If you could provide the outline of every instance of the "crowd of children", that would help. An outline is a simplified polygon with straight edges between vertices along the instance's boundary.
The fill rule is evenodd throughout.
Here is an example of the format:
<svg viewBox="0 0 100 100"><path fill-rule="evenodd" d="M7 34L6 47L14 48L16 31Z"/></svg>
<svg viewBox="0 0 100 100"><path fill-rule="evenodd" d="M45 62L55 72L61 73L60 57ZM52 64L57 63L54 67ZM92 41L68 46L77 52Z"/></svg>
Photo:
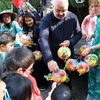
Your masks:
<svg viewBox="0 0 100 100"><path fill-rule="evenodd" d="M39 43L38 44L39 39L40 25L39 27L40 19L41 18L36 9L31 6L28 2L24 2L21 9L20 9L19 13L21 17L21 22L19 25L17 21L16 22L17 15L10 10L5 10L0 13L0 23L2 23L0 26L0 100L44 100L44 99L40 91L41 88L41 90L47 88L50 84L50 82L45 79L44 76L48 74L49 70L43 59L37 61L33 52L38 50L41 51ZM85 56L90 53L96 54L98 57L100 62L100 36L100 30L100 10L99 12L100 6L100 0L89 0L89 15L86 16L81 24L82 34L86 39L86 43L89 43L88 49L87 47L83 53L84 57ZM96 67L92 68L89 70L88 85L88 94L86 100L100 100L100 71L100 67L99 62ZM54 82L52 85L52 89L48 95L46 99L47 100L74 100L72 94L72 92L70 88L64 84L58 84ZM33 43L30 45L24 45L28 42L27 38ZM57 1L58 0L53 0L53 2ZM23 13L21 12L23 9ZM44 38L46 38L45 35Z"/></svg>

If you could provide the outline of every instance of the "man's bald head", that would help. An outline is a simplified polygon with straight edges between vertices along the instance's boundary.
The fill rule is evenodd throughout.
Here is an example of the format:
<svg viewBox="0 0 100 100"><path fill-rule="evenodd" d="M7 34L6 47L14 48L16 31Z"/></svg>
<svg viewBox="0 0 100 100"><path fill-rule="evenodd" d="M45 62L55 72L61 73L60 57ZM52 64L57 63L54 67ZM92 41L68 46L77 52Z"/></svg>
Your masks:
<svg viewBox="0 0 100 100"><path fill-rule="evenodd" d="M54 16L58 19L61 19L65 17L67 13L68 9L68 4L69 6L68 0L54 0L52 1L53 7Z"/></svg>
<svg viewBox="0 0 100 100"><path fill-rule="evenodd" d="M53 5L58 4L66 5L68 8L69 4L68 0L52 0L52 3Z"/></svg>

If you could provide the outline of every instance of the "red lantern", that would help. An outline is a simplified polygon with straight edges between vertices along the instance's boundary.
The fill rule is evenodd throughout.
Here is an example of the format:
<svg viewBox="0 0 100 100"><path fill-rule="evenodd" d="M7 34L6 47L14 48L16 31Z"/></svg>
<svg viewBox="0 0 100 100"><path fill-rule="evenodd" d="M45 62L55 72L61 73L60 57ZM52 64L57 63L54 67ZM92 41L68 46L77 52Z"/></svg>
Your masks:
<svg viewBox="0 0 100 100"><path fill-rule="evenodd" d="M12 1L17 8L20 8L22 5L24 1L25 0L12 0Z"/></svg>

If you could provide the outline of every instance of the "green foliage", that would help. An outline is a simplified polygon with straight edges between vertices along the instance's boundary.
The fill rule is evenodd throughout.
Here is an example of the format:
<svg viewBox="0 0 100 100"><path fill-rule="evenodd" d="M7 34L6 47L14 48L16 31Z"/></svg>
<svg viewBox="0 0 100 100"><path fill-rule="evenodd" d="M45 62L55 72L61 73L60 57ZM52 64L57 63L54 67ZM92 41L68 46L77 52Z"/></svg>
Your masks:
<svg viewBox="0 0 100 100"><path fill-rule="evenodd" d="M0 0L0 12L4 10L10 9L11 7L11 0Z"/></svg>
<svg viewBox="0 0 100 100"><path fill-rule="evenodd" d="M40 5L40 0L30 0L30 3L39 13L41 8Z"/></svg>

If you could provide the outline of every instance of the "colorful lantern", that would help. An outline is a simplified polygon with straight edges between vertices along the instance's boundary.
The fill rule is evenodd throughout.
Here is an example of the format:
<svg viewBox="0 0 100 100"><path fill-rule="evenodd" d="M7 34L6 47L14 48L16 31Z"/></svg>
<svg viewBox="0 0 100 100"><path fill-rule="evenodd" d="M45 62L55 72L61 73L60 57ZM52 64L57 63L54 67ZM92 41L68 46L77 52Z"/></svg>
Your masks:
<svg viewBox="0 0 100 100"><path fill-rule="evenodd" d="M84 74L88 72L89 70L89 66L84 62L82 61L78 63L77 66L77 72L80 74Z"/></svg>
<svg viewBox="0 0 100 100"><path fill-rule="evenodd" d="M61 69L57 72L52 72L52 74L50 75L46 75L44 76L48 81L53 80L53 81L58 83L67 82L69 81L69 79L65 71Z"/></svg>
<svg viewBox="0 0 100 100"><path fill-rule="evenodd" d="M38 50L34 51L33 53L35 57L35 60L41 60L42 58L42 53Z"/></svg>
<svg viewBox="0 0 100 100"><path fill-rule="evenodd" d="M59 48L57 54L58 52L58 57L63 60L64 60L68 59L71 55L71 52L69 48L67 47L61 47Z"/></svg>
<svg viewBox="0 0 100 100"><path fill-rule="evenodd" d="M97 55L93 54L90 54L86 56L84 60L89 66L90 68L91 66L91 68L96 66L98 63L98 59Z"/></svg>
<svg viewBox="0 0 100 100"><path fill-rule="evenodd" d="M65 63L65 67L70 71L76 71L77 70L77 66L78 62L76 59L68 59Z"/></svg>
<svg viewBox="0 0 100 100"><path fill-rule="evenodd" d="M89 46L86 45L84 45L80 47L80 53L83 57L83 54L84 50Z"/></svg>

